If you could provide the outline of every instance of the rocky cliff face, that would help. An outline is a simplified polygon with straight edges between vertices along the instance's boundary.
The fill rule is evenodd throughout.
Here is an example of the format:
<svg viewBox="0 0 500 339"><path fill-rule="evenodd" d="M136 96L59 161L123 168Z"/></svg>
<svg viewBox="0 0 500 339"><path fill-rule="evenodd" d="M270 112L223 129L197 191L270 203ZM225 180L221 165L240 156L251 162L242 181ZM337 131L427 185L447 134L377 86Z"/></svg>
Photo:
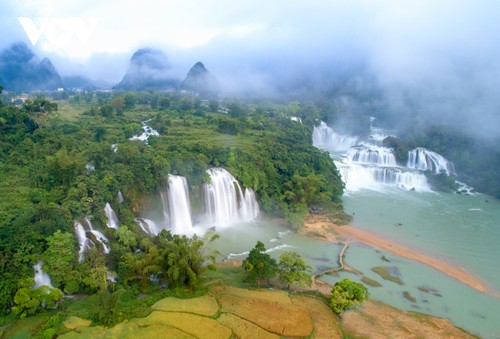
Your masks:
<svg viewBox="0 0 500 339"><path fill-rule="evenodd" d="M162 52L158 50L147 48L136 50L131 59L129 69L119 84L114 88L128 90L161 89L165 89L178 86L178 81L170 73L171 68L168 62L166 55Z"/></svg>
<svg viewBox="0 0 500 339"><path fill-rule="evenodd" d="M61 78L57 71L49 59L45 58L40 61L31 49L23 43L15 43L9 48L0 53L0 83L4 86L5 90L20 91L54 90L62 86Z"/></svg>
<svg viewBox="0 0 500 339"><path fill-rule="evenodd" d="M197 62L190 70L184 80L181 84L181 89L198 93L201 97L214 97L218 95L220 91L220 87L217 81L213 76L205 67L202 62Z"/></svg>

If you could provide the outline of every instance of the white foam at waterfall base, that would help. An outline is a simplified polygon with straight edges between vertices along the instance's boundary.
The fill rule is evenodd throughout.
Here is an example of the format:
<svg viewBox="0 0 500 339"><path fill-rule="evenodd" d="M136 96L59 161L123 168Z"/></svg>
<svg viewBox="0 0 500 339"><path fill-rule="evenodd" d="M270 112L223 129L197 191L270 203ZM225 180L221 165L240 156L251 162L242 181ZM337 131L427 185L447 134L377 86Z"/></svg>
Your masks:
<svg viewBox="0 0 500 339"><path fill-rule="evenodd" d="M107 224L106 222L107 227L115 229L118 229L119 227L118 219L114 211L109 203L106 203L104 208L105 214L107 218Z"/></svg>
<svg viewBox="0 0 500 339"><path fill-rule="evenodd" d="M53 288L52 284L51 283L50 277L47 273L42 270L42 263L41 261L39 262L32 267L35 271L34 280L35 280L35 284L32 289L34 289L38 288L42 286L47 286Z"/></svg>
<svg viewBox="0 0 500 339"><path fill-rule="evenodd" d="M203 186L206 213L209 226L226 227L234 224L238 222L252 221L259 215L259 207L254 194L253 190L248 188L243 191L240 185L230 172L222 168L212 168L207 170L210 177L210 183Z"/></svg>
<svg viewBox="0 0 500 339"><path fill-rule="evenodd" d="M401 169L390 167L369 166L352 163L347 164L336 162L336 165L346 186L346 191L358 191L364 189L379 191L385 190L386 188L395 187L407 190L414 190L420 192L431 191L424 174L419 173L402 171Z"/></svg>

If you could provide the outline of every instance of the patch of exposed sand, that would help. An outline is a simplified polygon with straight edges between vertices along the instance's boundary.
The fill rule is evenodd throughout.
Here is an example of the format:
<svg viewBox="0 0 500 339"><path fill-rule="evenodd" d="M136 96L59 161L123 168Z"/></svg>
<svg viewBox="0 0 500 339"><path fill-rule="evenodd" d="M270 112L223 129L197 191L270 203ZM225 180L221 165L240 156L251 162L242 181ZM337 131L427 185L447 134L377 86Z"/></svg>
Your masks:
<svg viewBox="0 0 500 339"><path fill-rule="evenodd" d="M336 243L343 241L349 241L356 240L371 246L394 254L401 257L416 261L429 266L479 291L492 294L496 294L493 290L477 277L469 272L462 268L444 261L432 257L426 254L404 246L396 244L378 235L350 226L338 226L330 222L324 216L312 215L306 220L305 227L302 231L303 234Z"/></svg>

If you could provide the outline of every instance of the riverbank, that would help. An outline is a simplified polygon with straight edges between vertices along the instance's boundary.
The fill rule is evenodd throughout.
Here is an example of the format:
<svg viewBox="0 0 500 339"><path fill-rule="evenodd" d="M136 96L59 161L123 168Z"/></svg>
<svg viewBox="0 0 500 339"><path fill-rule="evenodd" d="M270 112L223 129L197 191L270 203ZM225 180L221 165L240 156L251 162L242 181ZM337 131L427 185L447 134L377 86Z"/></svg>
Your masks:
<svg viewBox="0 0 500 339"><path fill-rule="evenodd" d="M348 241L358 241L375 248L392 253L398 256L424 264L433 268L460 282L465 284L481 292L495 295L499 294L473 274L458 266L432 257L424 253L418 251L392 242L378 235L350 226L339 226L332 223L323 215L311 215L306 220L304 229L300 231L304 234L336 243Z"/></svg>

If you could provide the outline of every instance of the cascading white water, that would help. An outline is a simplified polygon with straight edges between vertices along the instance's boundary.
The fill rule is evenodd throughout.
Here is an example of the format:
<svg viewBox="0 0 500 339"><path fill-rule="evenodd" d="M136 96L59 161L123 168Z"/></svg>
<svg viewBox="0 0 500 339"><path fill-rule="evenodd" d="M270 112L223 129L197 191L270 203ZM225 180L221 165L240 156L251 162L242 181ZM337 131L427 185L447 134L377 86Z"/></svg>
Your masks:
<svg viewBox="0 0 500 339"><path fill-rule="evenodd" d="M207 170L210 177L210 184L204 184L203 188L204 192L205 206L208 220L212 225L221 226L228 226L239 221L252 221L259 215L259 207L252 189L247 188L244 193L240 185L230 172L222 168L212 168Z"/></svg>
<svg viewBox="0 0 500 339"><path fill-rule="evenodd" d="M425 171L431 171L438 174L444 171L447 175L455 174L454 164L439 154L424 148L417 148L408 152L408 158L407 167L413 169Z"/></svg>
<svg viewBox="0 0 500 339"><path fill-rule="evenodd" d="M88 249L90 248L90 244L91 240L87 239L86 232L82 224L76 221L74 223L75 232L79 245L79 262L82 262L84 258L84 252Z"/></svg>
<svg viewBox="0 0 500 339"><path fill-rule="evenodd" d="M173 175L169 174L168 179L167 198L168 196L168 214L172 233L177 234L193 234L193 229L188 186L186 178L182 176ZM163 202L165 208L165 199L163 198Z"/></svg>
<svg viewBox="0 0 500 339"><path fill-rule="evenodd" d="M352 147L357 144L358 138L351 136L338 134L324 122L322 121L319 126L314 127L313 134L313 145L318 148L326 150L332 152L341 152L349 150Z"/></svg>
<svg viewBox="0 0 500 339"><path fill-rule="evenodd" d="M141 135L135 135L128 139L131 140L138 140L143 142L147 144L150 136L159 136L159 133L151 127L146 124L149 120L142 122L142 126L143 132Z"/></svg>
<svg viewBox="0 0 500 339"><path fill-rule="evenodd" d="M107 224L106 222L107 227L115 229L118 229L119 227L118 219L114 211L109 203L106 203L104 208L105 214L107 218Z"/></svg>
<svg viewBox="0 0 500 339"><path fill-rule="evenodd" d="M386 167L364 166L352 163L350 164L343 164L335 162L348 191L357 191L361 189L366 189L379 190L389 186L410 190L423 191L430 191L425 175L418 173L401 171L401 169L392 167Z"/></svg>
<svg viewBox="0 0 500 339"><path fill-rule="evenodd" d="M35 281L35 285L31 288L35 289L38 288L42 286L47 286L51 288L53 288L52 284L51 283L50 277L47 273L42 270L42 263L41 261L39 262L32 267L35 271L34 279Z"/></svg>
<svg viewBox="0 0 500 339"><path fill-rule="evenodd" d="M100 243L103 249L104 253L109 253L110 249L108 245L109 241L105 235L99 231L94 229L90 220L86 216L81 223L75 220L74 224L74 228L76 237L79 244L79 262L83 262L85 251L91 248L96 246L96 243L87 236L87 232L91 233L94 237L96 241Z"/></svg>
<svg viewBox="0 0 500 339"><path fill-rule="evenodd" d="M123 203L124 202L124 198L122 193L120 190L117 194L117 197L116 198L119 204Z"/></svg>
<svg viewBox="0 0 500 339"><path fill-rule="evenodd" d="M397 166L396 160L392 149L369 144L364 144L364 145L352 148L347 151L347 157L350 162L382 166Z"/></svg>
<svg viewBox="0 0 500 339"><path fill-rule="evenodd" d="M145 233L152 235L157 235L161 232L161 228L158 227L155 222L149 219L143 218L135 218L134 220L141 228Z"/></svg>
<svg viewBox="0 0 500 339"><path fill-rule="evenodd" d="M313 145L322 149L332 152L338 152L343 149L342 161L336 160L335 163L346 186L346 191L355 191L363 189L382 190L387 187L395 187L408 190L423 191L430 191L425 175L414 171L406 171L402 168L398 166L392 149L378 145L369 143L361 143L356 146L358 139L354 137L344 138L343 140L350 140L337 148L333 143L337 140L341 140L324 122L320 126L315 128L313 134ZM381 142L386 135L379 129L377 129L375 135L370 136L369 140L374 143Z"/></svg>

